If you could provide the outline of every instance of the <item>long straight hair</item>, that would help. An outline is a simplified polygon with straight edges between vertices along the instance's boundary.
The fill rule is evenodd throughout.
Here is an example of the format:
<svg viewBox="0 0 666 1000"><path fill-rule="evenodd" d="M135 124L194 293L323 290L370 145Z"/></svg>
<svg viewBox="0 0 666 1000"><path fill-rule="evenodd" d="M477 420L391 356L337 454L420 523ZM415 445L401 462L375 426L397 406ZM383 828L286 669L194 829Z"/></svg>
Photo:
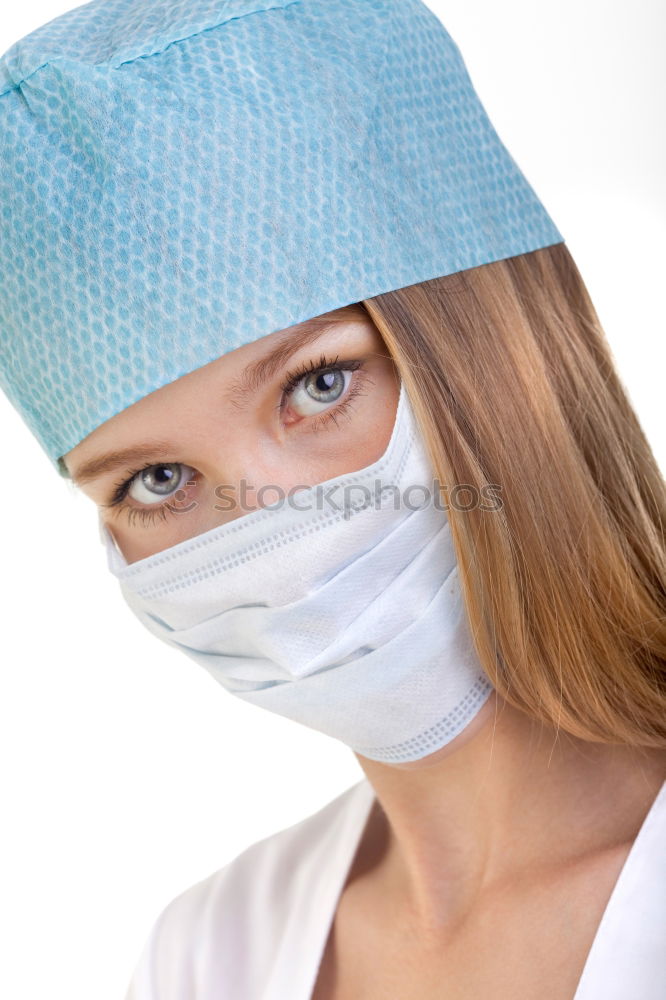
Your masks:
<svg viewBox="0 0 666 1000"><path fill-rule="evenodd" d="M492 483L501 502L489 510L478 503L465 510L452 503L447 511L457 558L463 595L479 660L495 688L507 702L544 722L588 741L666 748L666 555L664 541L666 489L652 451L617 374L601 325L579 272L563 243L379 295L355 305L366 310L380 333L404 382L435 470L446 491L460 483L482 498Z"/></svg>

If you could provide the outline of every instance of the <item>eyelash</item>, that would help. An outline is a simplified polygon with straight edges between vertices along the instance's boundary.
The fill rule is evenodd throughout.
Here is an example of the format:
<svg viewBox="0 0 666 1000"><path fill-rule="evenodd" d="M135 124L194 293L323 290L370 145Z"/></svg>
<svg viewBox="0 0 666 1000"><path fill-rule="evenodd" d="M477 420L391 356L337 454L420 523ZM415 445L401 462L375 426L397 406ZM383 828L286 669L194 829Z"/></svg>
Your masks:
<svg viewBox="0 0 666 1000"><path fill-rule="evenodd" d="M138 516L143 524L155 522L158 517L164 521L171 512L165 503L150 509L134 507L123 502L135 478L148 469L155 467L155 463L151 463L127 472L127 478L116 485L110 501L102 506L106 508L118 508L114 513L127 512L128 524L132 524ZM331 371L355 371L363 368L363 362L357 361L338 362L339 354L331 361L322 353L318 362L312 361L304 364L287 375L280 386L283 395L290 396L306 375L313 373L321 374ZM337 423L337 417L344 413L351 402L360 392L359 379L351 383L342 402L314 419L310 429L316 431L333 420ZM284 398L276 408L281 413L284 408Z"/></svg>

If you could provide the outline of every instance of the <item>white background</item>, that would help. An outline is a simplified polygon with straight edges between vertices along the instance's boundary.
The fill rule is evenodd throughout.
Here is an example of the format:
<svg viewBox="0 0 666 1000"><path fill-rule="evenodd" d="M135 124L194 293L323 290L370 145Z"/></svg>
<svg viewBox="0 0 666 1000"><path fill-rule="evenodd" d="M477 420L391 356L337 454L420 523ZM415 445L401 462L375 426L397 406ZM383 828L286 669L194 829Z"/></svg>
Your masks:
<svg viewBox="0 0 666 1000"><path fill-rule="evenodd" d="M151 637L125 607L105 564L92 503L59 479L16 413L0 393L5 486L0 521L2 556L2 664L0 702L0 792L3 812L0 885L0 995L17 999L111 1000L120 999L154 917L172 897L226 863L253 842L310 814L363 776L352 752L330 738L229 697L201 668ZM499 133L562 232L593 296L624 382L663 470L666 456L663 410L666 208L664 11L660 0L561 0L555 5L522 0L431 0L430 4L460 46L475 85ZM74 6L59 0L25 0L2 13L0 51L34 28Z"/></svg>

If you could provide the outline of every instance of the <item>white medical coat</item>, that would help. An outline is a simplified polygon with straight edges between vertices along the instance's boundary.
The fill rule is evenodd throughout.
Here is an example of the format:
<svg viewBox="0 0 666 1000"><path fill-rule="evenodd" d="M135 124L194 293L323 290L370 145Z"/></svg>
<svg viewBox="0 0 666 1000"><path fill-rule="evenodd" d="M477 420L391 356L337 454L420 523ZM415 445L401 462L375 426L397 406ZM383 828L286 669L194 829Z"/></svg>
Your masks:
<svg viewBox="0 0 666 1000"><path fill-rule="evenodd" d="M160 914L141 953L125 1000L310 1000L337 904L375 797L371 784L364 778L315 814L250 846L229 864L175 898ZM666 1000L666 786L664 782L633 844L603 914L573 1000Z"/></svg>

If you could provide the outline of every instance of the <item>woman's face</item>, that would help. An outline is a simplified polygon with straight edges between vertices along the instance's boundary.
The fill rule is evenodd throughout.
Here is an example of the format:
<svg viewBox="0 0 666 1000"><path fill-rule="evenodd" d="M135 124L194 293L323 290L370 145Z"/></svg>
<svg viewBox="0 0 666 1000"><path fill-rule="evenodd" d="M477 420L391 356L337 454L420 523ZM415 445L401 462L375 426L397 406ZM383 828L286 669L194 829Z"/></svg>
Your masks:
<svg viewBox="0 0 666 1000"><path fill-rule="evenodd" d="M376 327L362 308L350 306L324 315L345 317L326 330L314 329L309 321L271 334L239 348L153 392L107 420L64 456L71 478L95 502L128 563L133 563L277 500L293 488L311 486L371 464L383 454L391 436L400 388L395 366Z"/></svg>

